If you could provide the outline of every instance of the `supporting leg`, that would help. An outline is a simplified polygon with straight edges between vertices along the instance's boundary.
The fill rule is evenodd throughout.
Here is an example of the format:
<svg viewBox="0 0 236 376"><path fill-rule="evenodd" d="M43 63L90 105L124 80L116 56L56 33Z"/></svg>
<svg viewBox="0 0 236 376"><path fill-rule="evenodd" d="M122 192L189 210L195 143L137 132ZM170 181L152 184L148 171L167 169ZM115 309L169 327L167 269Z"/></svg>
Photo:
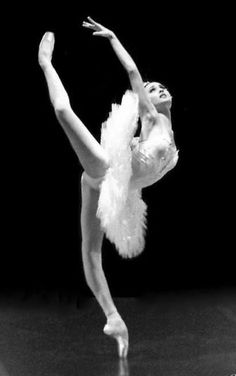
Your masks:
<svg viewBox="0 0 236 376"><path fill-rule="evenodd" d="M51 62L55 41L53 33L47 32L43 37L40 44L38 56L40 65L44 73L48 88L50 99L55 111L56 116L66 134L84 169L90 176L95 178L104 176L106 169L110 166L106 152L88 130L79 118L76 116L71 107L68 95L58 75Z"/></svg>
<svg viewBox="0 0 236 376"><path fill-rule="evenodd" d="M96 216L99 192L89 186L85 179L82 178L81 191L82 189L82 206L81 219L82 241L82 256L85 276L88 285L92 291L101 307L107 319L107 323L104 329L104 333L116 339L118 344L119 357L126 357L128 350L128 331L126 325L117 311L111 296L107 282L102 267L102 256L101 252L103 237L104 235L100 225L100 221Z"/></svg>

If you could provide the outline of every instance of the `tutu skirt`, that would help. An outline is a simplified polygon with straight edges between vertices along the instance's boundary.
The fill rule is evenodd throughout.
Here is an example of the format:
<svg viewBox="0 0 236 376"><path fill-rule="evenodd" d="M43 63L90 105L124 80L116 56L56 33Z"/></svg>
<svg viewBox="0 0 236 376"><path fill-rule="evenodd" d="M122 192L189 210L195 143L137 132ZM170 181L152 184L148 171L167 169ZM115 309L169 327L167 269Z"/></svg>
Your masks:
<svg viewBox="0 0 236 376"><path fill-rule="evenodd" d="M144 249L145 243L144 239L146 226L146 219L147 207L141 196L141 189L131 189L130 185L130 181L132 174L132 159L131 142L137 128L138 112L138 96L129 90L124 95L120 105L116 104L112 104L112 110L107 121L102 124L101 137L101 145L107 152L110 162L110 166L100 186L100 194L98 203L97 216L101 219L101 224L106 236L115 246L120 255L125 258L131 258L140 254Z"/></svg>

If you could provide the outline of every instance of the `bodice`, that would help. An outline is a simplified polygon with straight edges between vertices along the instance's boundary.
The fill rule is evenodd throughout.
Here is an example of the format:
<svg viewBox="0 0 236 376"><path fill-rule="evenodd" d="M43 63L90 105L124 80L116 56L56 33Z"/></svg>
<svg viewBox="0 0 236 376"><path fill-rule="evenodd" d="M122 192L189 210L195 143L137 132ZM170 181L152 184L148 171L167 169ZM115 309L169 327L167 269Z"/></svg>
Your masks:
<svg viewBox="0 0 236 376"><path fill-rule="evenodd" d="M177 162L178 158L178 151L176 147L172 136L168 139L163 139L162 146L153 144L149 142L145 141L140 142L137 136L133 141L131 146L132 152L132 174L130 184L130 189L141 189L145 187L149 186L153 184L159 180L169 171L174 168Z"/></svg>

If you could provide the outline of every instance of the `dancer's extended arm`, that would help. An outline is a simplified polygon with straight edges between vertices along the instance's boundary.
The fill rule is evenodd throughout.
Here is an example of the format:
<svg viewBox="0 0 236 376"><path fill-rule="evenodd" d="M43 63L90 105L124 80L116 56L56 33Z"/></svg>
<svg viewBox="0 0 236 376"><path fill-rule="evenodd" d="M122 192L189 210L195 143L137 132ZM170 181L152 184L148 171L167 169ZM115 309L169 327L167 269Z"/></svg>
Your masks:
<svg viewBox="0 0 236 376"><path fill-rule="evenodd" d="M89 22L83 22L83 26L94 30L93 35L97 36L101 36L107 38L110 42L113 49L121 63L127 72L130 80L131 86L134 92L137 93L139 98L140 114L141 117L148 114L152 119L152 116L155 120L157 116L157 112L154 106L151 102L145 90L142 78L136 65L132 58L122 45L119 40L114 33L110 30L106 28L89 17L88 18Z"/></svg>

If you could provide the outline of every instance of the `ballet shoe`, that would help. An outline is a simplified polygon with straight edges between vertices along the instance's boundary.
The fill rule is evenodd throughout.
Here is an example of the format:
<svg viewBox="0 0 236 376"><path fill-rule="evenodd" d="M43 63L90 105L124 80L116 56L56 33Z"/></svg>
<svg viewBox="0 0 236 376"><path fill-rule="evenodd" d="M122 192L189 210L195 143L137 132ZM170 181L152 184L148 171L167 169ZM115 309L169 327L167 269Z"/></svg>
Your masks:
<svg viewBox="0 0 236 376"><path fill-rule="evenodd" d="M50 32L46 32L43 36L40 43L39 48L38 55L39 63L40 65L44 65L46 63L51 61L54 47L55 41L54 33Z"/></svg>
<svg viewBox="0 0 236 376"><path fill-rule="evenodd" d="M129 343L128 331L126 326L124 322L121 318L116 318L118 319L109 320L108 318L108 321L103 330L104 333L117 341L118 351L119 357L122 358L126 358L128 353Z"/></svg>

